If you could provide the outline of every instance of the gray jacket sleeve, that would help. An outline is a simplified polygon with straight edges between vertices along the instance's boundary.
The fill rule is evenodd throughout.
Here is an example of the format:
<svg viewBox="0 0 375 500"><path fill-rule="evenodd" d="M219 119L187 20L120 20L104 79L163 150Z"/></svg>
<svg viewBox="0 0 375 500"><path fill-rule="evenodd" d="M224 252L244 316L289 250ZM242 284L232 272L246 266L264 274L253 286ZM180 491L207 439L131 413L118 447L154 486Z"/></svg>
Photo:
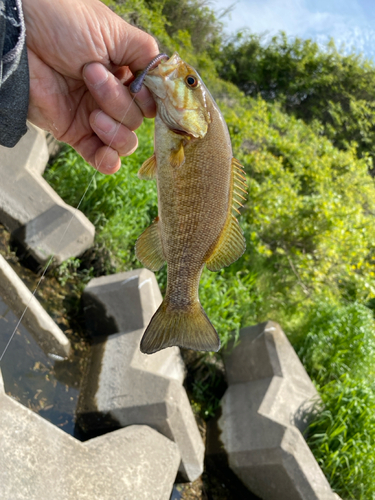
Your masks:
<svg viewBox="0 0 375 500"><path fill-rule="evenodd" d="M13 147L27 131L26 122L29 99L29 76L27 55L25 39L25 26L22 9L21 0L0 0L0 122L0 145L8 147Z"/></svg>

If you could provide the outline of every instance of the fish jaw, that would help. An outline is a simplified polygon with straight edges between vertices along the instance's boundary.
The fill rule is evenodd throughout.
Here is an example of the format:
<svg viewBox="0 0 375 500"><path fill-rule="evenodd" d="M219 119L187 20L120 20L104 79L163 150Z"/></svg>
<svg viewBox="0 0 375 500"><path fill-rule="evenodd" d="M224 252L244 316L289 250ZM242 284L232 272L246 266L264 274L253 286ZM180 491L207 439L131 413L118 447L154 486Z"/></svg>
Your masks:
<svg viewBox="0 0 375 500"><path fill-rule="evenodd" d="M160 63L158 67L151 71L145 78L144 82L153 95L157 105L159 115L170 130L187 135L197 139L202 139L206 135L211 118L207 105L207 90L196 71L180 59L176 52L168 61ZM186 78L191 75L198 80L197 88L189 88L186 82Z"/></svg>

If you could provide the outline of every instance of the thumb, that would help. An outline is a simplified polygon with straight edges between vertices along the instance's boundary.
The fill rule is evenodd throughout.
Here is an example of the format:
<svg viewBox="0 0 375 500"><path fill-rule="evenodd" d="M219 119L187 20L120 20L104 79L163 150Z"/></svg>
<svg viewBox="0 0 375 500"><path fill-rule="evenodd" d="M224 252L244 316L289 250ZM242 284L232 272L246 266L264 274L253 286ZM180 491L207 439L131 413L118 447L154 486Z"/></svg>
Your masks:
<svg viewBox="0 0 375 500"><path fill-rule="evenodd" d="M151 60L160 52L156 41L152 36L141 30L131 25L115 14L110 11L114 16L113 22L108 23L109 34L110 40L107 44L108 50L112 63L118 66L128 66L134 75L136 71L144 69Z"/></svg>

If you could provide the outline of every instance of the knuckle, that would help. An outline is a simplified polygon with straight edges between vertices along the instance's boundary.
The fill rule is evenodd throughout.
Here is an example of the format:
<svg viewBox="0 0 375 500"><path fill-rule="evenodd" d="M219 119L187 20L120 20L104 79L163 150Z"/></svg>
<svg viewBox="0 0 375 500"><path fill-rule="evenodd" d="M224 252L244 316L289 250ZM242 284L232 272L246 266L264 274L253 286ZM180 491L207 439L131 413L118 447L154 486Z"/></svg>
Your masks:
<svg viewBox="0 0 375 500"><path fill-rule="evenodd" d="M133 127L130 129L135 130L137 129L142 125L143 121L143 117L140 113L134 118L133 123Z"/></svg>
<svg viewBox="0 0 375 500"><path fill-rule="evenodd" d="M148 34L148 40L149 48L150 52L154 52L156 56L159 52L159 48L157 43L153 36L152 36Z"/></svg>

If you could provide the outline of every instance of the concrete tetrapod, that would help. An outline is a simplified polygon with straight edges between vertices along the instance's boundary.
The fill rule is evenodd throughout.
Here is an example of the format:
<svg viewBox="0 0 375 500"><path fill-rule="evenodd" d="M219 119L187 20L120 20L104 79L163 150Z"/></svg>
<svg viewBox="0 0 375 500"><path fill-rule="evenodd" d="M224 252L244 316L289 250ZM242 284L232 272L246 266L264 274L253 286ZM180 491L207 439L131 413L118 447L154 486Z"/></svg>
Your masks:
<svg viewBox="0 0 375 500"><path fill-rule="evenodd" d="M49 500L57 498L61 500L144 500L169 500L180 461L180 457L177 445L148 426L132 426L89 440L84 443L77 440L5 394L0 370L0 500Z"/></svg>
<svg viewBox="0 0 375 500"><path fill-rule="evenodd" d="M203 472L204 445L184 388L182 384L184 376L184 366L177 347L169 348L149 356L141 353L139 347L141 337L146 326L162 299L154 274L146 269L142 269L94 279L86 287L84 294L85 312L89 329L93 335L110 335L102 341L96 340L92 350L91 362L85 375L78 409L80 426L87 432L139 424L149 425L178 444L181 457L180 472L190 481L195 480Z"/></svg>
<svg viewBox="0 0 375 500"><path fill-rule="evenodd" d="M76 211L64 202L41 176L46 166L48 159L48 150L44 131L28 123L28 131L14 148L7 148L0 146L0 222L5 225L15 238L38 263L43 264L47 262L50 255L54 254L56 262L60 263L66 259L81 254L92 245L95 233L94 226L80 211ZM65 234L68 224L70 229Z"/></svg>
<svg viewBox="0 0 375 500"><path fill-rule="evenodd" d="M308 415L313 403L318 398L318 394L290 343L277 323L271 321L241 330L239 345L229 347L224 355L224 361L229 386L222 400L222 416L218 422L222 431L221 438L228 456L230 466L248 488L264 500L334 500L338 497L333 493L322 471L301 434L308 424Z"/></svg>
<svg viewBox="0 0 375 500"><path fill-rule="evenodd" d="M26 312L23 317L22 322L28 329L31 334L46 354L56 354L62 357L68 357L70 350L70 344L69 340L40 304L36 298L17 275L4 258L0 254L0 299L13 311L16 316L20 318L27 307Z"/></svg>

